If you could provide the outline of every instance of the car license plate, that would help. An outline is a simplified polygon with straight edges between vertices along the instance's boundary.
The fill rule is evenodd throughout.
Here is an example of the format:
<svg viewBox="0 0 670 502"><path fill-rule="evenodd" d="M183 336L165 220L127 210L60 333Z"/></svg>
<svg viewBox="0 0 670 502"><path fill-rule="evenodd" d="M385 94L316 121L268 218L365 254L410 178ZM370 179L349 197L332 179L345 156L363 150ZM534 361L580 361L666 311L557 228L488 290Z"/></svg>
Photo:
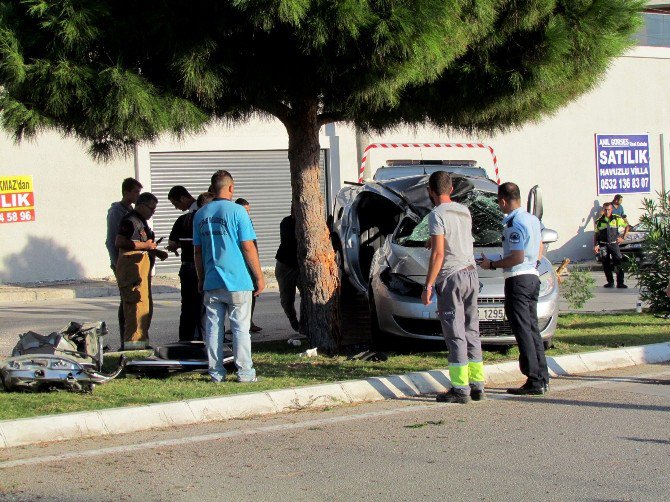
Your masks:
<svg viewBox="0 0 670 502"><path fill-rule="evenodd" d="M480 320L491 321L502 321L506 320L505 312L503 307L483 307L478 309L479 316Z"/></svg>

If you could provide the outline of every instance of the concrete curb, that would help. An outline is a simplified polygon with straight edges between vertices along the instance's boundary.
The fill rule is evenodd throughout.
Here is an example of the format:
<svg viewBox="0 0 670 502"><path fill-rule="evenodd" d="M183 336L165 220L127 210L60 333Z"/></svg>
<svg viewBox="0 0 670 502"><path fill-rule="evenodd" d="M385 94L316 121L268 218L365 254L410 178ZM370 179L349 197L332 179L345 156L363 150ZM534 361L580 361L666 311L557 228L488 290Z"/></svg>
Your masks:
<svg viewBox="0 0 670 502"><path fill-rule="evenodd" d="M451 388L447 370L433 370L396 375L278 390L111 409L13 420L0 421L0 449L37 443L136 432L144 430L251 417L335 405L405 398L445 391ZM562 376L629 366L670 361L670 342L649 345L547 358L551 376ZM516 381L522 378L516 362L506 362L486 366L487 385Z"/></svg>

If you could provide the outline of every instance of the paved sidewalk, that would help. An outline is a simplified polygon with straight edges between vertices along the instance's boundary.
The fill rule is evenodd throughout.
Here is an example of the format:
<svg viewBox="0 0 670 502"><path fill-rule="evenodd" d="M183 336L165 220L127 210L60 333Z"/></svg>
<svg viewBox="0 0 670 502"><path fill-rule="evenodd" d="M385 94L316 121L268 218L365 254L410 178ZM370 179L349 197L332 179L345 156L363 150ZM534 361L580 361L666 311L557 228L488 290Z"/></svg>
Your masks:
<svg viewBox="0 0 670 502"><path fill-rule="evenodd" d="M119 293L114 276L97 279L86 279L14 284L0 284L0 302L17 302L21 303L48 300L63 300L81 298L94 298L118 296ZM178 293L180 289L180 282L177 274L155 275L152 280L152 290L154 294ZM277 289L277 285L272 268L263 268L266 280L266 289Z"/></svg>

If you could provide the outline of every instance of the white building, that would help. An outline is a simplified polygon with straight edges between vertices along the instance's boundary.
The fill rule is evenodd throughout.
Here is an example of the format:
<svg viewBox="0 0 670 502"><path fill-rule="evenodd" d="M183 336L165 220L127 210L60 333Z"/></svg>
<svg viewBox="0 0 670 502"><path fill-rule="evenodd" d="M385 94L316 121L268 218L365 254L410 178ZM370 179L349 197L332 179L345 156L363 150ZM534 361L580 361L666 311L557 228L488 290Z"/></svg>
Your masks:
<svg viewBox="0 0 670 502"><path fill-rule="evenodd" d="M105 277L111 274L105 245L106 213L110 204L120 199L121 180L132 175L161 200L153 224L158 236L166 236L178 214L166 199L168 189L179 183L196 195L207 188L212 171L227 167L236 179L236 195L250 200L263 265L272 265L278 241L278 222L289 212L290 194L286 131L280 122L256 120L236 127L212 126L203 134L177 142L167 140L137 148L134 156L104 164L95 162L87 155L86 146L53 133L42 134L34 141L15 145L9 137L0 133L0 176L33 176L35 220L0 224L0 283ZM638 221L642 199L670 189L670 94L666 91L670 76L670 17L662 12L668 2L652 2L639 46L614 61L600 85L550 118L515 131L490 137L447 136L435 130L399 131L368 138L371 143L410 142L482 142L494 148L500 168L500 179L518 182L524 193L536 183L542 188L545 208L544 224L558 231L560 239L550 250L549 257L556 261L565 256L575 259L590 259L594 210L613 196L598 194L595 135L649 135L649 193L624 193L624 206L631 222ZM323 127L320 137L324 170L324 189L329 201L345 181L357 181L360 164L354 128L344 123ZM444 148L424 149L392 154L396 158L464 158L463 153ZM492 159L487 149L468 153L493 175ZM377 149L370 154L368 165L373 170L390 156ZM171 257L158 273L177 270L179 258Z"/></svg>

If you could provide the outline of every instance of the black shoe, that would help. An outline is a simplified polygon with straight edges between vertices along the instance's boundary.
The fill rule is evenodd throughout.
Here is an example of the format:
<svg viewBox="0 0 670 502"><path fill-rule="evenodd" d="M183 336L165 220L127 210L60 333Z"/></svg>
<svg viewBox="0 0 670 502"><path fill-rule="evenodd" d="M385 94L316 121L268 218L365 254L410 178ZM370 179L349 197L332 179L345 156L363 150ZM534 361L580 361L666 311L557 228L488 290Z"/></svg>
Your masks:
<svg viewBox="0 0 670 502"><path fill-rule="evenodd" d="M602 287L607 288L612 288L614 287L614 283L613 282L609 282L607 283Z"/></svg>
<svg viewBox="0 0 670 502"><path fill-rule="evenodd" d="M479 389L471 388L470 397L472 401L481 401L485 399L485 393L483 389Z"/></svg>
<svg viewBox="0 0 670 502"><path fill-rule="evenodd" d="M447 403L467 404L471 398L467 394L463 394L452 389L448 392L444 393L438 393L436 397L436 402Z"/></svg>
<svg viewBox="0 0 670 502"><path fill-rule="evenodd" d="M506 392L509 394L522 396L527 395L544 395L545 391L544 384L540 387L536 387L532 386L524 385L518 388L508 388Z"/></svg>
<svg viewBox="0 0 670 502"><path fill-rule="evenodd" d="M296 332L299 333L300 331L300 324L298 320L297 319L295 320L290 320L290 324L292 329Z"/></svg>
<svg viewBox="0 0 670 502"><path fill-rule="evenodd" d="M545 394L549 392L550 388L550 384L547 382L543 384L543 390Z"/></svg>
<svg viewBox="0 0 670 502"><path fill-rule="evenodd" d="M627 289L628 287L627 285L623 284L617 284L617 286L615 287L622 289Z"/></svg>

